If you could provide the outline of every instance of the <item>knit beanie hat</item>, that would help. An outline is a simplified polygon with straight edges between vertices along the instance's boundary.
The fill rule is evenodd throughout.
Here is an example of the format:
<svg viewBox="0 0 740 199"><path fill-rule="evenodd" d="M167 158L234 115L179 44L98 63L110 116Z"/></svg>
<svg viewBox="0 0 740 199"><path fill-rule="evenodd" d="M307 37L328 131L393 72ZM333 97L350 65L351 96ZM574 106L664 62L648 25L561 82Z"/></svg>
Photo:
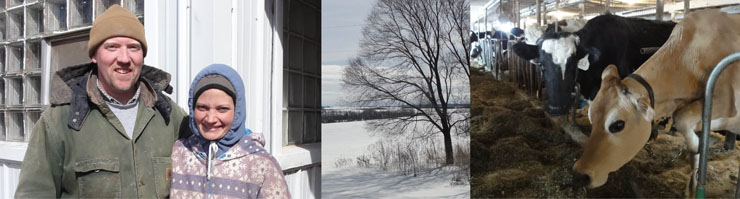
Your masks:
<svg viewBox="0 0 740 199"><path fill-rule="evenodd" d="M144 27L132 12L116 4L114 4L94 20L92 28L90 31L90 38L88 42L88 49L89 57L93 57L98 48L103 42L109 38L117 36L123 36L132 38L137 40L141 43L144 57L147 55L147 43L145 37L145 32Z"/></svg>
<svg viewBox="0 0 740 199"><path fill-rule="evenodd" d="M194 88L195 93L193 97L194 105L197 101L199 96L205 91L209 89L214 88L221 90L228 94L234 102L236 101L235 90L231 82L222 75L218 74L209 74L200 79Z"/></svg>

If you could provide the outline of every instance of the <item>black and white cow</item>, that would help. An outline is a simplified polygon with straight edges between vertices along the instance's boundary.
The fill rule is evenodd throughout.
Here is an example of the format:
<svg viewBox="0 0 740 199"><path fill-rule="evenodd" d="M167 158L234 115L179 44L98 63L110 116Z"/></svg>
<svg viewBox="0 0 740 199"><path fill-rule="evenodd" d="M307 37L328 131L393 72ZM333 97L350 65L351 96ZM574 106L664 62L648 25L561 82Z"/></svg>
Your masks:
<svg viewBox="0 0 740 199"><path fill-rule="evenodd" d="M489 31L479 32L472 32L471 30L470 38L469 42L477 42L479 39L486 38L502 39L503 40L514 39L517 37L521 36L524 34L524 30L523 30L519 28L512 28L508 33L500 30L497 30L493 32Z"/></svg>
<svg viewBox="0 0 740 199"><path fill-rule="evenodd" d="M493 31L495 32L488 31L484 31L482 32L471 32L470 37L471 53L471 58L476 58L482 53L482 49L478 42L480 39L493 38L504 39L508 39L508 37L504 32L500 31Z"/></svg>
<svg viewBox="0 0 740 199"><path fill-rule="evenodd" d="M546 26L538 26L535 24L528 26L524 32L525 42L531 45L536 45L536 42L541 38L543 34L547 33L562 32L575 32L583 28L586 23L586 20L579 18L569 19L561 20L556 23L551 23ZM557 23L557 32L555 27Z"/></svg>
<svg viewBox="0 0 740 199"><path fill-rule="evenodd" d="M522 37L524 33L524 30L518 28L514 28L508 33L498 30L493 32L489 31L481 32L471 32L470 36L471 52L471 58L477 58L482 52L482 47L478 44L479 39L485 39L483 38L493 39L497 39L502 40L501 45L502 51L503 49L505 54L508 47L508 40L513 40Z"/></svg>
<svg viewBox="0 0 740 199"><path fill-rule="evenodd" d="M565 115L574 100L571 94L574 90L576 82L580 85L580 92L587 100L591 100L595 97L601 83L601 72L610 64L614 64L618 67L619 75L623 78L630 74L649 58L650 54L641 54L639 49L649 47L660 47L668 38L676 23L652 21L636 18L627 18L609 14L596 17L588 21L583 28L573 33L566 32L546 33L537 42L537 46L524 43L517 43L512 50L521 57L525 59L531 59L538 58L544 72L546 93L548 99L547 111L552 115Z"/></svg>
<svg viewBox="0 0 740 199"><path fill-rule="evenodd" d="M493 36L492 35L490 31L478 32L472 32L471 30L469 42L471 43L476 42L480 39L485 38Z"/></svg>

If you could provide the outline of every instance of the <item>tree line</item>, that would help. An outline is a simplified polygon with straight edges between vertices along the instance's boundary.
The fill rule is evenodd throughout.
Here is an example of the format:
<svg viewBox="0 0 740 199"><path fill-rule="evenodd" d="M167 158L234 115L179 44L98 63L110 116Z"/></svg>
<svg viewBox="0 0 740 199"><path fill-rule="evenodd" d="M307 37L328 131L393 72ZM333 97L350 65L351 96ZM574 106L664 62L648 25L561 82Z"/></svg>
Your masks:
<svg viewBox="0 0 740 199"><path fill-rule="evenodd" d="M353 121L360 121L369 120L384 119L402 117L413 116L417 114L415 110L405 108L392 110L386 109L371 108L373 109L349 110L344 110L322 109L322 123L348 122Z"/></svg>

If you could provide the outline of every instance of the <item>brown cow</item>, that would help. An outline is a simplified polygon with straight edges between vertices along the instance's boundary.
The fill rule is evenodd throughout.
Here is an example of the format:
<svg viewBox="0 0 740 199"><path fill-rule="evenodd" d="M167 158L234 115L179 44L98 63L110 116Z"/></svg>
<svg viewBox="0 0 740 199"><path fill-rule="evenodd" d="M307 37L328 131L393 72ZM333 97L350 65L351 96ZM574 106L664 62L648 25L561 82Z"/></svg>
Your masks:
<svg viewBox="0 0 740 199"><path fill-rule="evenodd" d="M573 167L577 177L583 180L590 188L601 186L606 182L609 173L615 171L636 156L647 142L651 132L651 123L654 118L671 117L675 118L675 126L685 137L688 148L694 155L690 156L693 163L693 173L690 187L695 187L695 174L698 167L698 136L693 132L700 126L704 89L710 73L720 60L732 53L740 51L740 16L726 14L713 9L693 12L676 26L667 42L633 74L637 75L620 80L615 66L609 66L602 74L602 83L599 91L589 110L589 118L592 122L592 131L582 154ZM718 79L713 95L712 130L727 130L740 133L740 116L736 113L740 103L740 63L735 63L728 67Z"/></svg>

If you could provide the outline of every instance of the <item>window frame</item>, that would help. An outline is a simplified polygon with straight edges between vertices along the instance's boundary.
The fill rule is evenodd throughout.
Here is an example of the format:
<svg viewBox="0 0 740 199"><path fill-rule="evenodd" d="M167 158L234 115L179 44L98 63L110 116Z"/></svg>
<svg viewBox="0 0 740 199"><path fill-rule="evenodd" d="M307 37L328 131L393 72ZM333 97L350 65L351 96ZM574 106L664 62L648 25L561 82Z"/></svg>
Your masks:
<svg viewBox="0 0 740 199"><path fill-rule="evenodd" d="M51 71L51 57L52 43L67 40L73 40L88 36L93 20L101 13L95 14L91 13L89 23L83 20L78 23L69 23L77 18L68 15L74 14L72 8L84 0L73 0L63 1L65 10L63 19L53 13L47 9L59 8L59 2L39 1L22 1L17 5L6 5L7 7L0 8L0 13L3 17L4 22L10 23L7 13L13 12L16 16L21 16L22 20L17 20L12 23L22 23L18 26L20 34L12 37L8 36L8 26L3 30L0 45L2 54L2 71L0 71L0 78L2 78L2 107L0 107L1 132L0 147L6 153L0 153L0 161L13 162L19 163L23 161L30 137L31 130L36 121L29 123L28 118L39 119L43 111L49 104L49 86L52 74L57 71ZM17 106L6 107L7 95L6 67L7 59L7 46L16 45L22 48L20 58L20 71L14 73L11 78L21 78L21 92L19 96L21 100ZM22 112L20 117L22 121L20 127L23 131L23 140L15 140L11 141L7 139L8 112ZM38 68L34 67L29 70L27 65L29 45L38 45L37 59ZM140 6L144 5L142 0L115 0L109 5L94 9L106 9L113 4L121 5L125 8ZM35 96L26 93L31 78L40 78L39 87ZM140 12L134 11L138 19L143 20L144 11L140 9ZM34 104L25 103L27 97L37 97ZM29 12L40 14L39 18L30 19ZM102 1L88 0L92 7ZM29 20L35 20L34 26L29 25ZM29 28L37 28L29 35ZM59 24L62 19L64 24ZM52 18L51 22L46 20ZM53 27L49 30L47 26Z"/></svg>

